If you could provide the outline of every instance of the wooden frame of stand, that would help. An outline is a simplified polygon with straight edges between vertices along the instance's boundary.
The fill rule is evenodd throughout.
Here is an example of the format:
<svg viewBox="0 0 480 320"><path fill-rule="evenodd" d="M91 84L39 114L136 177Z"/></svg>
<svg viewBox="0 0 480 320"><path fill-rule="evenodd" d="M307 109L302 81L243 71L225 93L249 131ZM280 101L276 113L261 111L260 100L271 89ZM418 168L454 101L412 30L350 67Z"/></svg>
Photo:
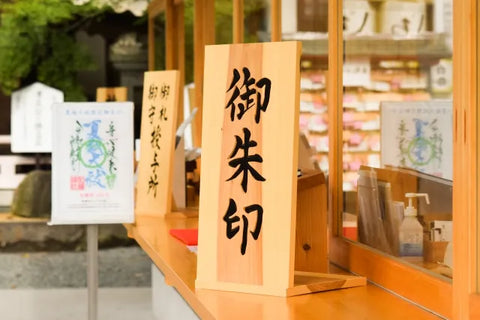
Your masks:
<svg viewBox="0 0 480 320"><path fill-rule="evenodd" d="M480 122L479 104L480 80L479 48L480 38L480 6L476 0L453 0L453 99L454 127L453 210L454 214L453 235L454 248L453 253L453 281L449 282L410 266L395 259L379 253L363 245L347 240L341 236L339 222L341 217L342 153L342 139L341 130L331 130L329 144L332 148L329 152L330 173L329 178L329 213L332 217L331 254L332 261L341 266L358 274L365 275L370 280L446 318L460 319L479 318L480 297L479 293L480 281L480 265L479 260L480 244L478 235L480 231L478 200L480 196L478 144L479 138L478 126ZM343 0L329 1L329 64L328 83L334 84L328 87L329 125L335 128L342 128L342 81L343 49L342 22Z"/></svg>

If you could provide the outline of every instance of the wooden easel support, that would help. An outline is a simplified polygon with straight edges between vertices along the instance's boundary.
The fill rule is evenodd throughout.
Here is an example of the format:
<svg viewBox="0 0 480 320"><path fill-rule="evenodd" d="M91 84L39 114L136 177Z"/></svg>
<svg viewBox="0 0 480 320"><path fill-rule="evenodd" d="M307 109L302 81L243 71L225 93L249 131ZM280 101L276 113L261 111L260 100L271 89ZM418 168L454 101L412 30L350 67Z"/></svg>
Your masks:
<svg viewBox="0 0 480 320"><path fill-rule="evenodd" d="M304 172L300 178L299 176L297 187L297 204L295 248L295 265L294 286L287 289L287 296L291 296L311 293L366 285L366 278L364 277L334 274L328 274L329 264L328 256L327 209L326 182L323 172L319 171Z"/></svg>

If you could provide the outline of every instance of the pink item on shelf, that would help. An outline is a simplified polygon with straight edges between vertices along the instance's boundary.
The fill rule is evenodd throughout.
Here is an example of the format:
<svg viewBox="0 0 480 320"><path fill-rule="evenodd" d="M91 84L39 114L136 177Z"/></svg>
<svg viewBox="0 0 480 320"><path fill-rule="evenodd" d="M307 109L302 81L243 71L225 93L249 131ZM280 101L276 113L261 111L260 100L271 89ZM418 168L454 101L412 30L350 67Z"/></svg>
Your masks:
<svg viewBox="0 0 480 320"><path fill-rule="evenodd" d="M361 143L363 139L363 136L355 133L356 134L352 134L349 139L349 143L352 145L357 145Z"/></svg>
<svg viewBox="0 0 480 320"><path fill-rule="evenodd" d="M354 161L349 163L350 170L355 171L359 170L362 164L362 161L358 160L356 160Z"/></svg>
<svg viewBox="0 0 480 320"><path fill-rule="evenodd" d="M320 83L325 83L325 76L322 74L312 74L310 77L310 78L313 82Z"/></svg>
<svg viewBox="0 0 480 320"><path fill-rule="evenodd" d="M354 127L353 128L358 130L362 129L363 123L362 121L355 121L350 124Z"/></svg>
<svg viewBox="0 0 480 320"><path fill-rule="evenodd" d="M350 122L355 120L354 115L353 113L349 112L345 112L343 115L343 120L344 124L346 122Z"/></svg>
<svg viewBox="0 0 480 320"><path fill-rule="evenodd" d="M352 94L344 94L343 98L343 102L345 103L349 103L356 102L357 100L357 96Z"/></svg>

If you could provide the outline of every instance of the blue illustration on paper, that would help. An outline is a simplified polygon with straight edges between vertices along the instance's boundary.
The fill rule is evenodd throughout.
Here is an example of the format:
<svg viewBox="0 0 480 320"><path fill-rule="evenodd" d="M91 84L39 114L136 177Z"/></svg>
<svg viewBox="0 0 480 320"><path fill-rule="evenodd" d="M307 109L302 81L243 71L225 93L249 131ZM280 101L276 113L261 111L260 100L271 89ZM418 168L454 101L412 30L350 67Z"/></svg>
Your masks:
<svg viewBox="0 0 480 320"><path fill-rule="evenodd" d="M408 167L423 171L427 168L434 171L442 167L443 149L443 137L438 125L438 119L434 118L427 119L417 118L407 119L400 120L397 130L397 138L399 154L399 161L401 166Z"/></svg>
<svg viewBox="0 0 480 320"><path fill-rule="evenodd" d="M117 175L116 143L118 139L114 121L107 122L100 119L95 119L90 121L75 121L74 133L70 137L70 161L73 174L70 177L70 190L104 190L113 189Z"/></svg>

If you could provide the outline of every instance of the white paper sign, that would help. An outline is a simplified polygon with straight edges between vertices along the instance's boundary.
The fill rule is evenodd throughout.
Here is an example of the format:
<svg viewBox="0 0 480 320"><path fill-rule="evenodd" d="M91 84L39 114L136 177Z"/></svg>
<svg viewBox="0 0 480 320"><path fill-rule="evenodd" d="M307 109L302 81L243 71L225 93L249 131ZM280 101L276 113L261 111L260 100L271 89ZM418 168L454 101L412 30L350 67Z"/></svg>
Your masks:
<svg viewBox="0 0 480 320"><path fill-rule="evenodd" d="M38 82L14 92L11 99L11 150L15 153L21 153L52 152L52 133L51 129L52 109L52 105L56 103L60 103L64 101L64 96L62 91L47 86Z"/></svg>
<svg viewBox="0 0 480 320"><path fill-rule="evenodd" d="M382 2L379 12L380 16L379 22L381 21L379 28L381 33L386 34L391 34L395 36L413 36L424 33L427 25L426 20L426 3L423 1L397 1L391 0Z"/></svg>
<svg viewBox="0 0 480 320"><path fill-rule="evenodd" d="M370 62L368 58L360 58L356 59L352 59L348 60L344 63L343 70L343 85L346 87L369 87L371 83L371 67Z"/></svg>
<svg viewBox="0 0 480 320"><path fill-rule="evenodd" d="M344 0L343 13L343 29L344 35L372 35L375 31L375 10L369 1L361 0Z"/></svg>
<svg viewBox="0 0 480 320"><path fill-rule="evenodd" d="M54 105L53 116L52 183L52 217L51 224L89 224L112 223L130 223L134 221L133 186L133 102L111 102L103 103L89 102L87 103L65 103Z"/></svg>
<svg viewBox="0 0 480 320"><path fill-rule="evenodd" d="M451 180L453 175L452 154L453 149L452 100L433 100L432 101L404 102L382 102L381 107L381 159L382 165L390 165L415 169L419 171Z"/></svg>

